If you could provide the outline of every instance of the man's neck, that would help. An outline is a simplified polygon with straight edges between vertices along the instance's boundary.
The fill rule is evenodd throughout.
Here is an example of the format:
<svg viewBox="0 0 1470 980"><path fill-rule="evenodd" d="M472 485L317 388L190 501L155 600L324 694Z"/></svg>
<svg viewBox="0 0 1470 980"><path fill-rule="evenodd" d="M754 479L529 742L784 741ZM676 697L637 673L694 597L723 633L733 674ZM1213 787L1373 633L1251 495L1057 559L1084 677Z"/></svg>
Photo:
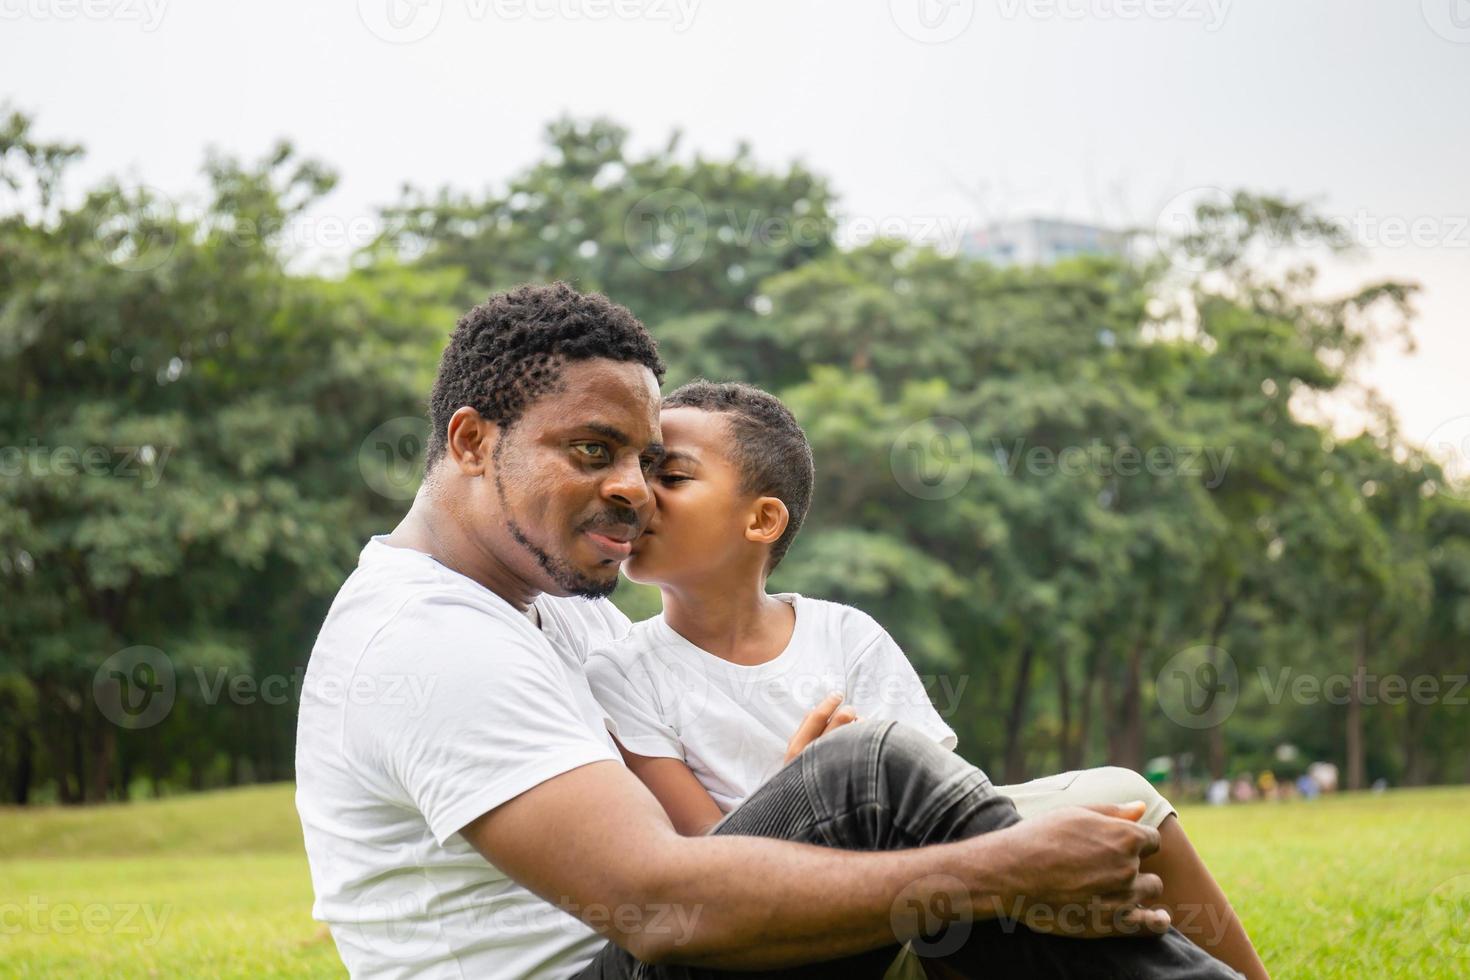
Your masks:
<svg viewBox="0 0 1470 980"><path fill-rule="evenodd" d="M774 659L785 649L794 631L795 615L792 606L767 594L763 570L752 570L733 584L728 580L681 584L661 587L664 621L685 639L714 655L736 664L755 665Z"/></svg>
<svg viewBox="0 0 1470 980"><path fill-rule="evenodd" d="M452 512L435 501L430 490L426 487L416 497L410 511L384 540L387 545L417 550L429 555L441 564L479 583L525 613L540 592L518 575L494 554L476 545L473 538L460 527Z"/></svg>

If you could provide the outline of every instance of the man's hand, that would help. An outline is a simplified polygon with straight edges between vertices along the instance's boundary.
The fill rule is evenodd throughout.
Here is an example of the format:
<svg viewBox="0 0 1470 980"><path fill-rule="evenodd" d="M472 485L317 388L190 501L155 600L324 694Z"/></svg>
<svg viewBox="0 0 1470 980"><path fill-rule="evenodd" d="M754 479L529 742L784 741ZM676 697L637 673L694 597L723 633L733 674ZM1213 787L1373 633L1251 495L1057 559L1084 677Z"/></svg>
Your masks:
<svg viewBox="0 0 1470 980"><path fill-rule="evenodd" d="M1147 907L1159 901L1163 886L1158 875L1140 873L1140 860L1158 850L1160 841L1157 829L1137 823L1146 807L1141 803L1065 808L1027 819L1004 830L1020 878L1009 908L995 908L996 915L1019 920L1034 931L1081 937L1152 935L1166 932L1170 924L1167 911Z"/></svg>
<svg viewBox="0 0 1470 980"><path fill-rule="evenodd" d="M858 719L856 712L850 707L840 706L843 696L840 692L832 692L808 714L788 743L784 763L790 763L809 745L821 736Z"/></svg>

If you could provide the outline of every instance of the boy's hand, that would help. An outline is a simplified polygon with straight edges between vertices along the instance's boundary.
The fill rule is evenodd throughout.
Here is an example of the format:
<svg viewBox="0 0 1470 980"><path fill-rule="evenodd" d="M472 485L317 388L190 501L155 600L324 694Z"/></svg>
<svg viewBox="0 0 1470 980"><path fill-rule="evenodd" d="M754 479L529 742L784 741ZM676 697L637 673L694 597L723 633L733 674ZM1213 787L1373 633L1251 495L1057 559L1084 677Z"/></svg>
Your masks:
<svg viewBox="0 0 1470 980"><path fill-rule="evenodd" d="M785 759L786 764L791 762L810 744L822 735L859 719L854 710L846 706L839 707L844 696L839 692L833 692L815 707L806 717L788 743Z"/></svg>

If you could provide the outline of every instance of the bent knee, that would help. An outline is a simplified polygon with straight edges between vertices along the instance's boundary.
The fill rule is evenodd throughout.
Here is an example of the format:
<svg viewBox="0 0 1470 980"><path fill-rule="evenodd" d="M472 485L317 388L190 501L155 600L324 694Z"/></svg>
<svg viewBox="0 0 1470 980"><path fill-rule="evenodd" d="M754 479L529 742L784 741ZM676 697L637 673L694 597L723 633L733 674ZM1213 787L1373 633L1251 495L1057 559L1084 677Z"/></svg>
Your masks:
<svg viewBox="0 0 1470 980"><path fill-rule="evenodd" d="M1083 785L1077 788L1083 798L1078 802L1115 804L1119 805L1139 801L1145 803L1145 812L1140 821L1156 827L1169 815L1174 812L1173 807L1154 785L1138 772L1124 767L1105 766L1087 770L1082 773Z"/></svg>

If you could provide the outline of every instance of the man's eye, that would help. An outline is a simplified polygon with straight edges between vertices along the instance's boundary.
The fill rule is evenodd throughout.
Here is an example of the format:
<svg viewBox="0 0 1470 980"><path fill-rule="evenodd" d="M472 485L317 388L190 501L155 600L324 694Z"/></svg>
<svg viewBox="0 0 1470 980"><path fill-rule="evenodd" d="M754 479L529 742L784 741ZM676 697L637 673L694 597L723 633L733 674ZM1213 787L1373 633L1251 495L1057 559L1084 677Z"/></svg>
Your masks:
<svg viewBox="0 0 1470 980"><path fill-rule="evenodd" d="M576 451L585 456L596 461L605 461L608 457L607 447L600 443L577 443L572 445Z"/></svg>

